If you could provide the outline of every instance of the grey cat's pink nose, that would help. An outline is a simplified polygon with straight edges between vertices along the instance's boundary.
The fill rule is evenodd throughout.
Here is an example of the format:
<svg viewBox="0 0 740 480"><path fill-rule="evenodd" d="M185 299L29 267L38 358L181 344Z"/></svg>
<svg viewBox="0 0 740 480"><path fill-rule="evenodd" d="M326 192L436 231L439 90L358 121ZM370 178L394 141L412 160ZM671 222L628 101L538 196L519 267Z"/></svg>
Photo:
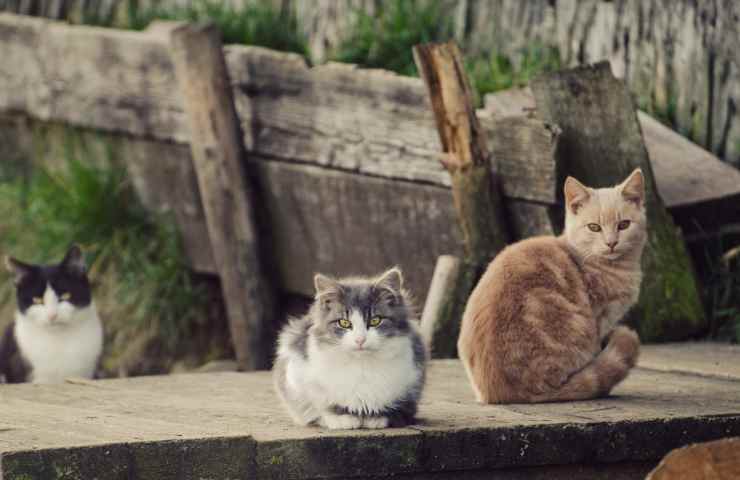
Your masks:
<svg viewBox="0 0 740 480"><path fill-rule="evenodd" d="M363 337L359 337L355 339L355 343L359 346L361 346L365 343L366 339Z"/></svg>

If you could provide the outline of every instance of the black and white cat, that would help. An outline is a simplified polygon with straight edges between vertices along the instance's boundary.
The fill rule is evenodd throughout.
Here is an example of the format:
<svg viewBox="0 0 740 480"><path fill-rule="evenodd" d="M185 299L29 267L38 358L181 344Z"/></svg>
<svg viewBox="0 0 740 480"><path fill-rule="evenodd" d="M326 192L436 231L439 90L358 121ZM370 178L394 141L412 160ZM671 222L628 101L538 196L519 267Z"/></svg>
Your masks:
<svg viewBox="0 0 740 480"><path fill-rule="evenodd" d="M10 383L30 382L37 383L59 383L70 377L93 378L102 352L103 342L103 329L91 296L91 290L82 253L77 246L72 246L61 263L53 265L30 265L9 257L6 258L6 266L14 275L17 303L15 322L8 326L0 343L0 376Z"/></svg>
<svg viewBox="0 0 740 480"><path fill-rule="evenodd" d="M336 280L320 275L315 276L316 300L304 318L290 320L279 336L277 358L274 371L277 392L294 421L300 425L316 424L331 429L400 427L413 423L424 384L427 354L417 327L409 297L402 287L402 273L396 267L376 278L353 278Z"/></svg>

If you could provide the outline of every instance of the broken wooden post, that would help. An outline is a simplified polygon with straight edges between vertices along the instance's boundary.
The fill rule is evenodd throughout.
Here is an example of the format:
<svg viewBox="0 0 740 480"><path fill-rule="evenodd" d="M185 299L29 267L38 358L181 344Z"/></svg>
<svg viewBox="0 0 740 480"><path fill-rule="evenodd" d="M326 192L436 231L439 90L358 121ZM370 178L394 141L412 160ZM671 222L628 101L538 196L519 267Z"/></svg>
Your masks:
<svg viewBox="0 0 740 480"><path fill-rule="evenodd" d="M701 331L706 325L692 264L681 234L674 224L657 192L654 177L631 96L625 84L613 76L608 61L597 64L551 73L535 79L532 83L538 113L546 121L557 123L561 129L561 150L565 173L571 175L590 186L601 187L615 184L623 180L635 167L641 167L646 179L649 240L643 258L643 280L640 298L629 320L637 328L643 341L661 341L681 339Z"/></svg>
<svg viewBox="0 0 740 480"><path fill-rule="evenodd" d="M215 262L221 281L223 295L229 319L230 331L239 367L243 370L253 370L268 367L272 344L266 337L274 319L275 297L261 263L254 204L256 200L254 190L245 174L244 153L219 31L214 24L182 24L170 32L170 47L189 122L190 144Z"/></svg>
<svg viewBox="0 0 740 480"><path fill-rule="evenodd" d="M454 282L455 292L440 309L436 324L448 326L443 331L438 329L432 341L432 351L436 356L445 357L455 356L460 321L468 298L482 272L495 255L506 246L509 236L504 220L503 203L497 178L492 172L487 140L476 116L470 84L465 72L461 52L453 40L447 43L416 45L413 51L416 65L427 87L445 157L442 163L450 174L455 207L464 242L464 257Z"/></svg>
<svg viewBox="0 0 740 480"><path fill-rule="evenodd" d="M445 332L454 331L456 327L443 322L450 321L454 322L458 320L439 315L444 311L446 305L453 301L456 293L457 279L461 262L458 257L451 255L443 255L438 257L427 294L421 317L421 332L427 348L431 350L433 341L438 332L443 335Z"/></svg>

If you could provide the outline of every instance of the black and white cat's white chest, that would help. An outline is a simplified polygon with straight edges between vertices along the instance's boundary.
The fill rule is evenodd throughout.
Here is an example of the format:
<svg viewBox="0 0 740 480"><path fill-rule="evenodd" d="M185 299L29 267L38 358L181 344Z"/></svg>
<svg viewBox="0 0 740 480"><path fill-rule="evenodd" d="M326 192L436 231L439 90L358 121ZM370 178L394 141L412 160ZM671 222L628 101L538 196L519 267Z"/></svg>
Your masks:
<svg viewBox="0 0 740 480"><path fill-rule="evenodd" d="M14 323L7 328L0 344L0 374L9 382L59 383L70 377L94 378L103 347L103 329L94 304L80 251L74 246L59 265L43 266L29 265L13 259L7 259L8 268L14 273L18 308Z"/></svg>

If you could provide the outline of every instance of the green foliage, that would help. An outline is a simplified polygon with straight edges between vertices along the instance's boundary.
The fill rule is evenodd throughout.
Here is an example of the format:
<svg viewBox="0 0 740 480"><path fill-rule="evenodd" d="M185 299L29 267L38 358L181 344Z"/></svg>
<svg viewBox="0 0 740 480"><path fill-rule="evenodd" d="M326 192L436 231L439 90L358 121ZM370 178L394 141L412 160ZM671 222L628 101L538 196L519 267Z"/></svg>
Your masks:
<svg viewBox="0 0 740 480"><path fill-rule="evenodd" d="M213 0L195 0L190 4L182 7L157 5L141 8L135 0L129 0L126 4L126 17L121 27L137 30L144 30L153 20L171 20L196 22L209 20L214 22L220 29L224 43L231 44L242 44L267 47L276 50L293 52L307 56L307 44L299 29L297 18L292 11L275 9L268 3L259 2L253 3L241 3L237 6L230 3ZM83 19L83 23L110 26L116 23L112 18L101 19L88 17Z"/></svg>
<svg viewBox="0 0 740 480"><path fill-rule="evenodd" d="M391 70L404 75L416 76L417 73L413 58L412 47L421 43L446 41L452 37L452 25L449 16L442 15L439 2L420 2L413 0L394 0L380 4L378 13L373 16L358 10L355 14L354 25L349 29L350 35L344 39L334 56L335 61L358 64L365 67Z"/></svg>
<svg viewBox="0 0 740 480"><path fill-rule="evenodd" d="M418 76L411 48L420 43L448 41L452 36L452 26L450 17L443 14L439 2L422 2L406 0L396 0L382 4L376 15L372 16L362 11L357 11L354 24L350 29L350 35L344 39L333 58L337 61L357 64L364 67L388 69L404 75ZM472 58L465 65L479 104L485 94L516 86L523 86L534 76L561 67L558 49L535 43L511 58L496 52L487 57Z"/></svg>
<svg viewBox="0 0 740 480"><path fill-rule="evenodd" d="M480 104L485 94L514 87L522 87L528 84L531 79L540 74L556 70L561 67L559 52L557 48L545 46L541 44L535 44L523 49L515 57L519 61L515 61L499 53L494 52L487 58L479 58L468 62L466 67L471 80L472 86L478 97L476 101Z"/></svg>
<svg viewBox="0 0 740 480"><path fill-rule="evenodd" d="M57 262L71 243L81 243L91 266L91 277L94 285L107 283L112 292L102 310L111 310L111 304L118 305L113 311L122 318L107 319L130 331L147 330L159 338L166 349L173 350L189 335L191 325L205 319L206 292L194 283L186 264L179 234L172 219L162 216L155 217L145 211L134 194L124 169L112 166L95 167L70 155L59 170L37 169L25 180L19 179L0 183L0 214L6 220L0 232L3 250L29 262ZM6 287L11 283L3 280Z"/></svg>

